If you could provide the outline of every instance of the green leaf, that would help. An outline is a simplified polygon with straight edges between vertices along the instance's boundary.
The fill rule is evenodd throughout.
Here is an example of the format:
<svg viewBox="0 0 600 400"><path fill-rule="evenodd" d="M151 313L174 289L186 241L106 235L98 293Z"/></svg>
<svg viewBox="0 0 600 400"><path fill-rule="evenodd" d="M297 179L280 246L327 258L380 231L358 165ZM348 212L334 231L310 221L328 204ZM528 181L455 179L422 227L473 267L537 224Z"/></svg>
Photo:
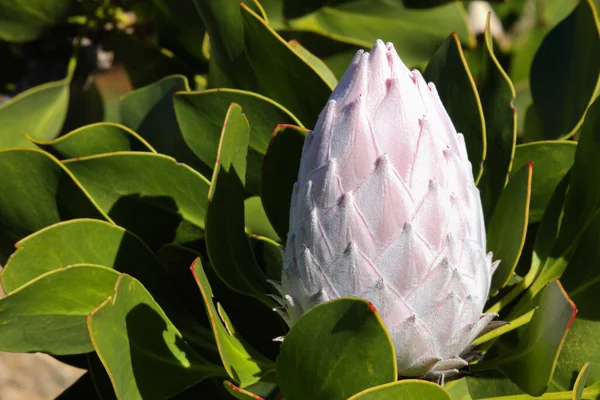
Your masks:
<svg viewBox="0 0 600 400"><path fill-rule="evenodd" d="M289 216L293 187L297 179L304 140L307 130L296 126L288 125L279 125L274 132L263 162L262 171L262 177L261 198L266 215L280 238L286 238L289 228Z"/></svg>
<svg viewBox="0 0 600 400"><path fill-rule="evenodd" d="M159 44L173 51L181 58L189 58L196 64L204 64L206 60L202 52L202 47L198 45L203 42L205 31L202 21L193 0L152 0L155 10L155 19L157 26Z"/></svg>
<svg viewBox="0 0 600 400"><path fill-rule="evenodd" d="M547 390L552 378L562 346L577 312L577 309L558 281L554 281L547 285L539 298L539 305L531 321L526 327L517 346L498 358L473 365L473 371L480 371L485 369L496 368L518 385L526 392L533 396L540 396Z"/></svg>
<svg viewBox="0 0 600 400"><path fill-rule="evenodd" d="M600 347L594 339L597 331L600 327L600 312L595 301L600 283L600 271L595 267L600 261L600 250L597 245L600 234L600 215L596 214L592 219L588 228L582 237L574 253L562 275L561 280L567 293L577 305L579 312L565 343L564 349L560 357L555 378L556 386L562 390L569 388L572 382L573 371L579 369L585 362L589 361L594 365L600 362ZM589 380L593 382L600 380L600 369L591 368Z"/></svg>
<svg viewBox="0 0 600 400"><path fill-rule="evenodd" d="M4 298L0 299L0 350L15 352L34 352L39 351L54 354L76 354L89 352L93 350L86 327L86 316L109 296L118 278L118 273L113 270L99 266L83 265L75 265L47 273L14 291Z"/></svg>
<svg viewBox="0 0 600 400"><path fill-rule="evenodd" d="M135 131L146 140L160 153L171 156L180 162L185 163L204 174L208 172L187 145L183 137L176 118L173 101L173 97L177 91L189 92L188 80L182 76L176 75L164 78L150 85L141 88L125 95L121 101L121 119L123 124Z"/></svg>
<svg viewBox="0 0 600 400"><path fill-rule="evenodd" d="M367 300L343 298L318 305L307 312L297 321L283 341L277 363L277 376L280 387L286 399L290 400L303 399L314 399L343 400L367 388L396 381L397 371L394 347L383 323L372 305Z"/></svg>
<svg viewBox="0 0 600 400"><path fill-rule="evenodd" d="M162 304L169 315L179 326L187 340L200 347L211 350L215 348L211 333L202 327L185 311L185 307L178 296L165 285L167 277L161 265L152 252L139 238L122 228L99 220L74 220L53 225L29 236L17 243L17 250L9 259L1 275L3 290L9 294L22 285L45 273L76 264L93 264L113 269L133 275L143 283ZM191 282L191 275L187 274Z"/></svg>
<svg viewBox="0 0 600 400"><path fill-rule="evenodd" d="M595 97L597 91L600 74L600 28L598 18L591 0L582 0L569 16L548 33L537 52L532 64L530 79L535 114L540 122L540 137L552 139L562 136L569 136L575 133L583 121L586 110Z"/></svg>
<svg viewBox="0 0 600 400"><path fill-rule="evenodd" d="M567 173L573 164L577 143L569 141L547 141L545 142L533 142L516 146L513 165L518 166L522 165L528 162L534 162L534 172L531 187L531 200L529 216L529 223L540 222L545 210L558 184ZM510 177L511 180L517 171L513 170Z"/></svg>
<svg viewBox="0 0 600 400"><path fill-rule="evenodd" d="M600 100L598 98L590 108L581 133L575 155L575 160L570 173L569 191L565 203L563 216L555 254L561 254L570 246L578 235L584 231L586 226L600 207L600 187L597 183L596 177L600 174L600 160L598 156L600 149Z"/></svg>
<svg viewBox="0 0 600 400"><path fill-rule="evenodd" d="M512 103L515 97L515 91L510 80L500 64L493 51L493 43L489 28L489 15L485 33L485 45L482 51L483 66L482 70L483 76L480 77L478 87L486 125L486 159L483 166L483 174L478 184L481 195L486 224L490 221L498 200L510 173L516 141L516 114Z"/></svg>
<svg viewBox="0 0 600 400"><path fill-rule="evenodd" d="M246 170L246 192L254 195L259 193L260 177L261 166L271 135L277 124L284 123L299 124L298 120L288 111L277 103L270 99L255 93L232 89L216 89L193 93L178 93L173 96L175 110L180 129L185 140L189 147L202 162L205 169L211 171L215 164L220 137L227 110L231 103L236 103L241 106L250 125L250 136L247 160L248 166Z"/></svg>
<svg viewBox="0 0 600 400"><path fill-rule="evenodd" d="M167 76L179 74L184 75L191 80L197 71L195 69L178 58L170 51L160 47L153 43L144 42L136 38L134 35L128 34L120 30L113 30L107 38L105 43L106 47L115 53L115 57L123 63L132 86L137 89L149 85L153 84ZM201 49L201 43L197 43L198 48Z"/></svg>
<svg viewBox="0 0 600 400"><path fill-rule="evenodd" d="M437 384L421 380L407 380L409 379L373 387L363 391L349 398L348 400L395 400L399 399L408 400L420 400L424 399L433 400L451 400L450 395L441 387Z"/></svg>
<svg viewBox="0 0 600 400"><path fill-rule="evenodd" d="M373 0L359 0L348 2L336 2L321 8L310 14L286 22L286 29L302 30L340 37L362 42L365 49L371 48L377 38L393 42L404 63L414 67L424 65L449 33L454 31L466 46L474 47L476 43L475 38L468 26L464 6L457 2L426 11L408 9L399 1Z"/></svg>
<svg viewBox="0 0 600 400"><path fill-rule="evenodd" d="M586 383L589 375L590 369L590 362L584 363L584 365L578 375L573 389L573 400L581 400L582 398Z"/></svg>
<svg viewBox="0 0 600 400"><path fill-rule="evenodd" d="M163 155L150 153L120 152L114 154L94 156L64 161L65 166L72 172L105 212L117 223L142 238L151 248L156 249L165 243L171 243L192 245L203 238L204 221L207 204L209 183L205 178L189 167Z"/></svg>
<svg viewBox="0 0 600 400"><path fill-rule="evenodd" d="M484 116L478 92L466 61L457 35L453 32L443 43L430 60L424 73L425 80L435 83L439 95L457 131L463 134L473 170L473 174L477 182L482 172L482 164L485 159L486 149L486 136Z"/></svg>
<svg viewBox="0 0 600 400"><path fill-rule="evenodd" d="M33 138L27 137L29 140L42 149L60 159L74 158L121 151L145 151L156 152L145 140L136 133L128 128L119 124L105 122L88 125L75 130L54 140L48 141L40 141Z"/></svg>
<svg viewBox="0 0 600 400"><path fill-rule="evenodd" d="M90 264L99 265L135 275L139 278L152 272L160 272L161 268L156 259L148 247L136 237L122 228L103 221L87 219L81 219L59 223L39 231L23 239L16 244L17 250L10 258L4 268L1 275L3 289L6 293L10 293L26 283L48 272L76 264Z"/></svg>
<svg viewBox="0 0 600 400"><path fill-rule="evenodd" d="M350 64L353 58L359 50L367 48L371 45L366 42L328 33L299 30L295 30L282 26L278 32L283 38L287 40L291 47L295 48L297 42L315 57L323 62L332 73L336 80L340 79ZM327 83L335 85L334 80L331 77L326 79ZM320 71L321 76L326 77L326 72ZM273 22L269 20L270 25L275 29Z"/></svg>
<svg viewBox="0 0 600 400"><path fill-rule="evenodd" d="M490 291L492 295L506 285L514 273L524 245L527 231L529 207L531 194L532 174L534 167L530 162L518 170L501 194L487 230L487 249L493 253L494 259L502 260L493 275Z"/></svg>
<svg viewBox="0 0 600 400"><path fill-rule="evenodd" d="M7 0L0 0L0 39L9 42L26 42L35 40L47 29L62 22L67 14L72 5L72 0L29 0L25 2L21 1Z"/></svg>
<svg viewBox="0 0 600 400"><path fill-rule="evenodd" d="M71 60L66 78L58 81L49 82L32 88L1 104L0 105L0 119L2 123L0 127L0 149L19 147L33 147L33 144L24 137L22 133L26 133L31 137L38 140L51 140L59 135L66 117L69 100L69 86L72 74L75 68L75 60ZM3 16L2 9L10 0L0 0L0 26L3 26L1 20Z"/></svg>
<svg viewBox="0 0 600 400"><path fill-rule="evenodd" d="M329 86L334 87L337 85L338 81L336 77L333 73L322 60L313 54L299 43L299 42L295 40L288 41L288 43L292 49L310 65L312 66Z"/></svg>
<svg viewBox="0 0 600 400"><path fill-rule="evenodd" d="M226 86L253 91L273 99L294 114L305 125L310 126L314 125L322 108L331 94L332 87L323 80L316 70L301 57L247 5L236 0L195 0L202 16L211 40L211 68L212 86ZM217 70L225 76L221 82L215 82L214 75Z"/></svg>
<svg viewBox="0 0 600 400"><path fill-rule="evenodd" d="M88 316L87 324L93 345L110 377L117 397L123 399L161 400L183 391L194 384L212 376L221 376L224 372L221 367L212 364L205 360L184 342L180 333L152 297L138 281L127 275L121 274L114 288L114 294Z"/></svg>
<svg viewBox="0 0 600 400"><path fill-rule="evenodd" d="M281 240L274 230L267 217L264 210L260 197L256 196L248 198L244 201L244 210L246 231L249 235L262 236L270 239L274 241L279 241Z"/></svg>
<svg viewBox="0 0 600 400"><path fill-rule="evenodd" d="M235 398L241 400L265 400L259 396L238 387L228 381L224 381L223 384L227 391Z"/></svg>
<svg viewBox="0 0 600 400"><path fill-rule="evenodd" d="M232 103L228 110L223 129L216 162L208 196L208 203L206 215L206 246L210 260L219 277L232 289L240 293L252 296L268 305L272 307L273 301L265 295L266 280L255 260L244 227L245 222L244 211L244 188L246 172L246 159L249 137L249 125L239 105Z"/></svg>
<svg viewBox="0 0 600 400"><path fill-rule="evenodd" d="M38 150L13 149L0 151L0 194L0 235L4 241L16 242L22 238L45 227L64 220L84 217L103 219L109 219L89 196L68 170L61 165L56 159L48 154Z"/></svg>
<svg viewBox="0 0 600 400"><path fill-rule="evenodd" d="M201 291L221 358L223 364L230 378L237 382L243 387L250 385L275 373L275 365L247 344L237 332L226 313L219 303L215 303L213 293L199 258L192 265L191 270Z"/></svg>

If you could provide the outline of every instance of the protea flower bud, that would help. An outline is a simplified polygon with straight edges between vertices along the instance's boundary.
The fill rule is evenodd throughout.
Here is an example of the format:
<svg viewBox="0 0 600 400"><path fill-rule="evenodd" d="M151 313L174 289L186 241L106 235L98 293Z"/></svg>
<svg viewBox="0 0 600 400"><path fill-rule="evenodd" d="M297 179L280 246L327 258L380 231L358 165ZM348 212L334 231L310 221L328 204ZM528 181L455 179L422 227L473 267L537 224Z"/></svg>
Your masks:
<svg viewBox="0 0 600 400"><path fill-rule="evenodd" d="M392 44L377 41L370 53L359 51L322 112L314 130L306 135L297 182L294 187L282 282L287 316L291 325L306 311L319 303L341 297L361 297L373 302L395 343L399 375L442 378L467 365L466 354L471 343L495 315L481 314L488 295L494 264L485 250L486 240L481 201L474 180L463 137L457 133L433 85L426 83L418 71L409 71L399 58Z"/></svg>

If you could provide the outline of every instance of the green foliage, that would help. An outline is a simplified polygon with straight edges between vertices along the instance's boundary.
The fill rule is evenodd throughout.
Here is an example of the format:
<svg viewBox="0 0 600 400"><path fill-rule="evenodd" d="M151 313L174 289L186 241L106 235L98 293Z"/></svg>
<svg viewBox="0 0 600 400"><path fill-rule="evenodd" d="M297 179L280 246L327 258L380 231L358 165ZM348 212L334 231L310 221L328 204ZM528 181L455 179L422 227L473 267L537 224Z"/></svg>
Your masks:
<svg viewBox="0 0 600 400"><path fill-rule="evenodd" d="M97 2L62 0L0 1L0 275L4 296L0 300L0 350L74 356L88 372L57 398L64 399L291 399L357 400L414 399L600 399L598 284L600 280L600 157L600 27L596 0L510 0L492 4L505 31L474 31L468 16L469 2L441 0L128 0ZM377 312L367 300L343 298L310 308L289 330L273 308L280 312L281 249L287 242L290 205L305 138L358 48L369 49L377 38L392 42L407 66L425 68L424 77L434 84L458 132L463 134L484 208L488 248L500 262L493 277L488 311L509 322L476 339L474 345L485 357L469 367L475 374L444 383L399 378L391 339ZM107 51L115 54L115 65L103 66ZM283 344L272 340L285 334Z"/></svg>

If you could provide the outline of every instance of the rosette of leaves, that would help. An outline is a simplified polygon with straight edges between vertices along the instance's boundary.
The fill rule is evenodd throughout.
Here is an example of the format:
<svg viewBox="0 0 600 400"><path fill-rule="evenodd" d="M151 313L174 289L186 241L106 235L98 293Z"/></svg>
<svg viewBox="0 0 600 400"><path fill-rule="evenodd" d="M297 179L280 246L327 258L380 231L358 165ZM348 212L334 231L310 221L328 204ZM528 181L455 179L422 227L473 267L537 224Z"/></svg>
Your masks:
<svg viewBox="0 0 600 400"><path fill-rule="evenodd" d="M526 398L593 399L600 396L597 288L599 280L600 195L596 179L600 169L598 156L600 43L598 18L593 0L583 0L551 15L562 2L550 0L526 29L513 25L530 11L522 0L494 6L512 36L508 47L498 48L488 32L475 39L467 25L462 2L426 2L435 8L410 9L400 1L277 1L182 1L120 2L122 10L134 10L142 26L153 25L153 35L142 39L118 28L92 39L112 49L127 71L134 89L115 102L102 95L102 107L113 107L118 113L82 115L80 126L68 125L66 116L76 105L87 111L93 102L72 95L72 81L81 62L81 51L64 64L64 78L25 90L0 105L0 250L4 296L0 301L0 351L43 352L88 371L59 398L146 399L179 398L236 399L443 399ZM288 332L270 297L281 274L280 248L287 232L290 200L304 139L357 48L367 48L378 38L393 42L409 66L425 66L424 77L434 83L458 131L463 133L484 209L489 248L502 262L494 276L487 312L497 312L507 324L477 338L474 345L485 357L443 387L424 381L399 379L390 337L377 314L361 299L340 299L311 309ZM80 22L78 3L50 1L2 14L1 49L29 40L41 40L59 27ZM107 15L91 10L78 36L94 31ZM15 78L2 71L3 83ZM271 340L285 335L283 346ZM527 36L540 35L534 46ZM0 1L0 11L13 3Z"/></svg>

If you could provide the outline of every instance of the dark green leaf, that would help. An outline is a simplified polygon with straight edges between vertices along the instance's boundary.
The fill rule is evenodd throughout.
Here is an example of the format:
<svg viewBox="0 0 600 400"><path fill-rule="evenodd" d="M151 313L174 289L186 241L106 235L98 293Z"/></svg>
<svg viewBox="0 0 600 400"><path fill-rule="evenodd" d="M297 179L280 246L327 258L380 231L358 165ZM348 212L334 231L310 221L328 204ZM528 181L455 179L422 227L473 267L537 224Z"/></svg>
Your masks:
<svg viewBox="0 0 600 400"><path fill-rule="evenodd" d="M71 60L66 78L58 81L50 82L34 87L20 94L0 105L0 144L0 148L27 147L35 147L23 136L24 132L35 139L44 141L54 139L61 131L67 112L69 100L69 84L71 80L71 75L75 67L75 61ZM0 26L2 26L2 8L12 0L0 0Z"/></svg>
<svg viewBox="0 0 600 400"><path fill-rule="evenodd" d="M535 113L540 123L540 137L551 139L574 133L582 122L586 110L594 98L600 74L600 43L599 22L591 0L582 0L573 12L564 20L548 33L537 52L533 61L530 78Z"/></svg>
<svg viewBox="0 0 600 400"><path fill-rule="evenodd" d="M0 194L0 234L4 241L14 242L49 225L65 220L84 217L103 219L107 218L67 169L51 156L38 150L25 150L16 149L0 151Z"/></svg>
<svg viewBox="0 0 600 400"><path fill-rule="evenodd" d="M248 198L244 201L244 209L246 232L251 235L266 237L274 241L279 241L281 240L275 231L269 221L264 210L260 197L256 196Z"/></svg>
<svg viewBox="0 0 600 400"><path fill-rule="evenodd" d="M525 329L517 347L496 359L473 365L473 370L477 371L492 368L497 368L530 395L535 396L540 396L547 390L552 378L558 357L572 322L578 310L558 281L554 281L546 286L539 299L539 307L535 312L532 319Z"/></svg>
<svg viewBox="0 0 600 400"><path fill-rule="evenodd" d="M516 114L512 103L515 96L515 92L511 82L494 54L492 38L489 29L489 16L485 34L485 45L482 51L483 66L482 75L478 81L479 93L485 118L486 132L486 157L483 167L483 174L478 184L481 194L484 213L486 223L490 221L498 200L510 173L516 141Z"/></svg>
<svg viewBox="0 0 600 400"><path fill-rule="evenodd" d="M527 233L529 206L531 193L532 175L534 167L531 162L518 170L502 192L487 230L487 249L493 253L495 259L502 260L493 275L490 291L492 295L506 285L513 274L521 255Z"/></svg>
<svg viewBox="0 0 600 400"><path fill-rule="evenodd" d="M28 137L28 139L42 149L50 153L60 159L74 158L121 151L145 151L156 152L145 140L136 133L128 128L119 124L111 123L98 123L85 126L77 129L52 141L44 142Z"/></svg>
<svg viewBox="0 0 600 400"><path fill-rule="evenodd" d="M83 265L75 265L47 273L14 291L0 301L0 350L15 352L34 352L39 351L54 354L76 354L89 352L93 350L86 327L86 316L110 295L119 275L113 270L99 266Z"/></svg>
<svg viewBox="0 0 600 400"><path fill-rule="evenodd" d="M333 73L323 61L301 45L298 41L294 40L290 40L289 44L292 49L310 65L312 66L329 86L334 87L337 85L338 81L336 77Z"/></svg>
<svg viewBox="0 0 600 400"><path fill-rule="evenodd" d="M250 125L250 136L247 161L248 165L246 172L246 192L255 195L259 193L260 177L260 169L271 135L277 124L284 123L299 124L298 120L288 111L276 102L255 93L231 89L218 89L192 93L176 93L173 99L178 122L184 138L189 147L202 162L206 170L212 170L216 161L217 152L223 124L229 105L233 102L241 106Z"/></svg>
<svg viewBox="0 0 600 400"><path fill-rule="evenodd" d="M358 0L356 1L334 2L300 18L286 22L286 29L290 29L316 32L325 35L344 38L362 42L362 47L366 49L371 48L376 39L393 42L404 63L413 67L424 65L448 34L454 31L465 45L472 47L476 44L475 38L468 26L464 6L459 2L453 2L444 6L429 10L409 10L399 1L377 0Z"/></svg>
<svg viewBox="0 0 600 400"><path fill-rule="evenodd" d="M559 183L573 165L575 153L577 146L575 142L567 141L548 141L546 142L536 142L524 144L516 146L513 165L518 166L522 165L528 162L534 162L534 172L532 180L531 200L529 216L529 223L540 222L551 197ZM513 168L510 179L512 179L516 172Z"/></svg>
<svg viewBox="0 0 600 400"><path fill-rule="evenodd" d="M274 303L265 295L266 279L256 262L245 231L244 202L244 188L246 172L246 159L249 137L249 125L239 105L232 103L228 110L222 133L213 176L208 197L208 205L206 215L206 245L209 257L214 268L221 279L231 288L240 293L250 295L270 306Z"/></svg>
<svg viewBox="0 0 600 400"><path fill-rule="evenodd" d="M137 89L152 84L168 75L182 74L191 79L196 72L193 68L176 57L169 51L161 48L154 44L144 42L134 36L119 30L113 30L106 42L106 49L114 51L115 55L124 65L132 85ZM198 48L201 48L201 43L197 43Z"/></svg>
<svg viewBox="0 0 600 400"><path fill-rule="evenodd" d="M245 3L234 0L204 0L196 2L202 16L211 40L211 75L218 71L224 75L224 82L216 82L212 78L211 86L227 86L254 91L272 99L291 111L304 125L311 126L315 124L319 114L331 93L332 87L327 84L311 66L307 63L253 11Z"/></svg>
<svg viewBox="0 0 600 400"><path fill-rule="evenodd" d="M221 358L223 364L230 378L237 382L244 387L253 384L275 372L275 365L247 344L237 332L221 305L215 301L212 290L199 258L198 258L192 266L191 270L201 291Z"/></svg>
<svg viewBox="0 0 600 400"><path fill-rule="evenodd" d="M165 243L187 244L191 245L198 242L203 236L204 222L207 202L209 183L205 178L189 167L163 155L150 153L119 152L113 154L88 157L64 161L65 165L77 178L101 207L115 222L141 237L151 248L156 249Z"/></svg>
<svg viewBox="0 0 600 400"><path fill-rule="evenodd" d="M453 33L443 43L430 60L424 73L425 80L435 83L439 95L448 113L458 132L463 134L476 181L478 181L486 151L486 136L484 116L478 92L467 64L457 34Z"/></svg>
<svg viewBox="0 0 600 400"><path fill-rule="evenodd" d="M363 391L349 398L348 400L395 400L399 399L406 400L420 400L424 399L431 400L451 400L450 395L441 387L437 384L421 380L404 380L377 386Z"/></svg>
<svg viewBox="0 0 600 400"><path fill-rule="evenodd" d="M266 154L262 169L262 180L261 197L264 209L272 225L280 238L286 238L288 233L289 213L294 183L297 181L298 173L306 129L290 125L280 125L274 132Z"/></svg>
<svg viewBox="0 0 600 400"><path fill-rule="evenodd" d="M127 275L121 274L114 288L114 294L88 316L89 333L95 349L111 378L117 397L123 399L161 400L183 391L192 385L211 376L221 376L224 372L221 367L212 364L202 358L183 340L181 335L152 297L138 281Z"/></svg>
<svg viewBox="0 0 600 400"><path fill-rule="evenodd" d="M342 298L316 306L305 314L297 321L283 341L277 363L277 376L280 387L287 400L310 399L344 400L361 391L374 386L394 382L397 378L397 371L394 348L390 338L379 316L371 304L367 300Z"/></svg>
<svg viewBox="0 0 600 400"><path fill-rule="evenodd" d="M127 94L122 98L120 111L123 124L135 131L146 140L160 153L171 156L180 162L185 163L194 168L206 175L208 171L189 148L184 139L176 118L173 101L173 97L176 92L189 92L188 80L182 76L171 76Z"/></svg>
<svg viewBox="0 0 600 400"><path fill-rule="evenodd" d="M34 40L40 36L44 30L58 24L63 21L69 10L72 4L72 0L30 0L26 1L0 0L0 39L11 42L26 42Z"/></svg>

